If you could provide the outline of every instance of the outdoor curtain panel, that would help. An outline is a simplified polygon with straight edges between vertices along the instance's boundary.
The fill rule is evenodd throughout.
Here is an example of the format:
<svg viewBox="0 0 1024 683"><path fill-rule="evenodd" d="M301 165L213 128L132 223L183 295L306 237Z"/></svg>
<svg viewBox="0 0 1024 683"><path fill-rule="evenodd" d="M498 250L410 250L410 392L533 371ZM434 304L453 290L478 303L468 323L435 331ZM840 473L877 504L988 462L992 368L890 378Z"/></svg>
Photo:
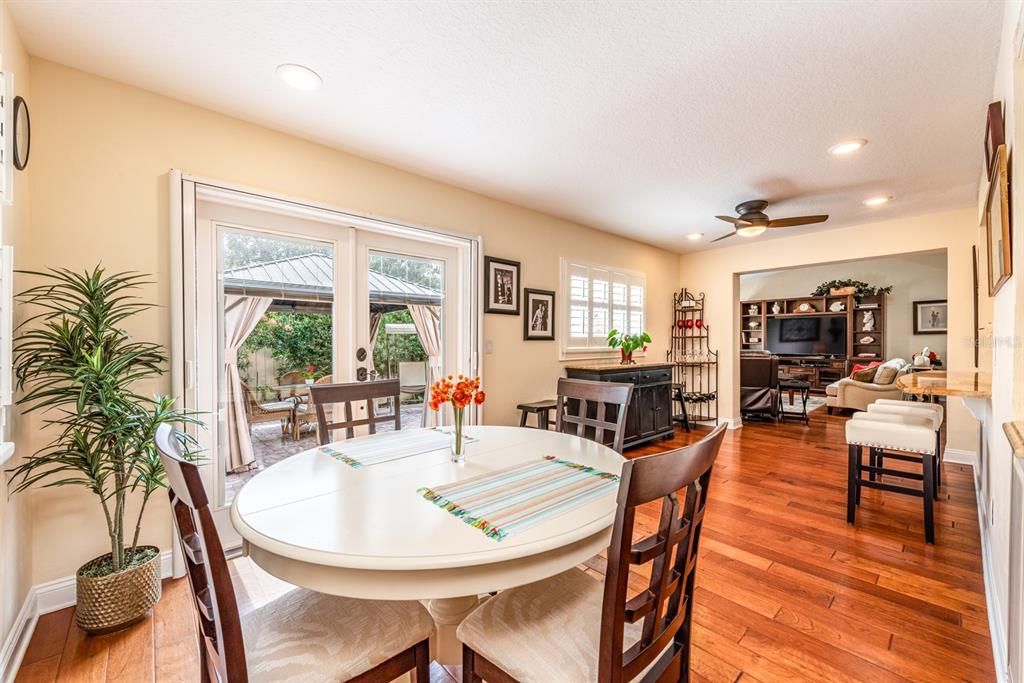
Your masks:
<svg viewBox="0 0 1024 683"><path fill-rule="evenodd" d="M422 347L427 357L426 391L424 393L423 420L421 425L428 426L428 422L438 425L442 424L443 419L441 414L428 409L426 404L429 400L429 389L436 380L440 378L442 364L441 351L440 306L409 304L407 307L410 313Z"/></svg>
<svg viewBox="0 0 1024 683"><path fill-rule="evenodd" d="M225 365L228 408L226 425L229 457L227 469L233 472L243 471L249 468L255 460L246 412L246 397L237 366L238 350L255 328L273 301L271 298L228 295L225 302L226 307L224 319L225 333Z"/></svg>

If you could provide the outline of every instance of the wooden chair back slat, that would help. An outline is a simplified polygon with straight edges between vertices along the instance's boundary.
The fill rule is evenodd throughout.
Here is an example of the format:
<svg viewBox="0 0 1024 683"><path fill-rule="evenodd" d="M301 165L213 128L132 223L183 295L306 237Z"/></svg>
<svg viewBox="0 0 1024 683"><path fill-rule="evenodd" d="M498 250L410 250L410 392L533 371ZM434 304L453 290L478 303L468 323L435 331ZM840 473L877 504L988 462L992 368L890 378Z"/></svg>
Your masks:
<svg viewBox="0 0 1024 683"><path fill-rule="evenodd" d="M400 381L395 379L369 382L359 382L340 384L315 384L310 386L310 400L316 411L320 444L325 445L331 442L331 431L338 429L345 429L346 438L354 438L354 427L368 425L370 434L376 434L376 425L380 423L394 422L395 431L401 431ZM393 410L390 415L375 415L374 400L380 398L391 398ZM325 408L335 404L344 404L344 419L332 423ZM365 402L367 418L354 419L352 403ZM332 414L338 413L332 409Z"/></svg>
<svg viewBox="0 0 1024 683"><path fill-rule="evenodd" d="M684 448L630 460L623 467L604 589L599 655L598 680L603 683L616 683L633 680L652 665L642 681L655 681L667 671L688 671L694 582L698 547L713 465L722 444L725 427L724 423L699 442ZM638 506L661 500L661 510L656 532L633 543ZM647 589L627 601L630 567L648 563L652 564ZM641 638L629 648L624 650L625 625L639 623ZM679 490L685 490L685 497L680 501Z"/></svg>
<svg viewBox="0 0 1024 683"><path fill-rule="evenodd" d="M201 680L205 682L244 683L248 679L242 632L236 597L224 553L198 467L183 458L183 435L167 425L160 425L155 438L156 446L168 478L170 501L177 535L183 551L187 576L194 602L201 647Z"/></svg>
<svg viewBox="0 0 1024 683"><path fill-rule="evenodd" d="M583 438L589 438L607 445L622 454L625 431L625 421L633 389L633 384L559 378L557 389L556 430L560 432L573 433ZM614 421L608 420L607 409L609 405L616 407ZM611 433L611 438L606 440L605 435L606 431ZM591 403L595 407L591 411Z"/></svg>

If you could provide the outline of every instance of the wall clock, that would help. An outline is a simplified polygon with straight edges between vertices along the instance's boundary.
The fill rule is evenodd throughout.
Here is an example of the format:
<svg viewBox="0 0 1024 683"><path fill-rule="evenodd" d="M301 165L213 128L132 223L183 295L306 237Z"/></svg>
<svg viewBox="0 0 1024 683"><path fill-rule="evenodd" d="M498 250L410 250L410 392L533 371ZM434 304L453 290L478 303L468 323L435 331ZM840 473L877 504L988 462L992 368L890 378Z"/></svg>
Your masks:
<svg viewBox="0 0 1024 683"><path fill-rule="evenodd" d="M26 167L29 159L31 144L31 123L27 103L20 95L14 98L13 109L13 164L16 169L23 171Z"/></svg>

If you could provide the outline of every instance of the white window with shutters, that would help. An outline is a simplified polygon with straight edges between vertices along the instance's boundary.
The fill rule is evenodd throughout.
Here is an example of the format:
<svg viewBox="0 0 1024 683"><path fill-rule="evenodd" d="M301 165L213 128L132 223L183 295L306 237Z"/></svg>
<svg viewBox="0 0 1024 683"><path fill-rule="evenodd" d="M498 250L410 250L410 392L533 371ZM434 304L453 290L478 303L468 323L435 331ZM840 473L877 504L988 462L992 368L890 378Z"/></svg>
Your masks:
<svg viewBox="0 0 1024 683"><path fill-rule="evenodd" d="M643 332L645 320L645 279L643 274L626 270L563 258L561 262L562 285L560 310L561 328L564 332L560 335L562 356L577 358L585 354L596 357L615 352L607 347L607 334L614 329L632 334Z"/></svg>

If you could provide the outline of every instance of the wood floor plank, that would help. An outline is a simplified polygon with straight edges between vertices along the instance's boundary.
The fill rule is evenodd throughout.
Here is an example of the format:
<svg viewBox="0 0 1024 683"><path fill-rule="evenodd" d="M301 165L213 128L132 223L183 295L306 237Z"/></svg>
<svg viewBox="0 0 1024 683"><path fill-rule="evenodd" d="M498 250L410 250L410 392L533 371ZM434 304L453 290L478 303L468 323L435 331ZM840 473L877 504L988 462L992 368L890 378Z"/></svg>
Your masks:
<svg viewBox="0 0 1024 683"><path fill-rule="evenodd" d="M59 654L45 659L38 659L29 663L23 662L15 678L15 683L56 683L61 655Z"/></svg>
<svg viewBox="0 0 1024 683"><path fill-rule="evenodd" d="M74 609L70 607L51 613L42 615L38 618L33 635L23 659L23 664L30 664L45 659L49 659L62 653L68 636L74 614Z"/></svg>
<svg viewBox="0 0 1024 683"><path fill-rule="evenodd" d="M937 545L924 544L919 500L878 491L865 491L855 527L845 524L846 466L843 416L830 416L814 410L809 424L752 424L728 433L714 471L702 536L693 609L693 682L821 681L995 681L989 637L972 470L949 462L943 468L944 485L936 505ZM73 609L41 617L18 679L19 683L66 681L195 681L199 663L193 608L186 581L168 581L149 626L114 637L87 638L73 626ZM230 563L243 611L258 608L290 588L244 558ZM699 429L625 453L634 457L678 447L699 439L707 431ZM661 506L652 503L637 512L637 535L655 531ZM453 683L461 678L459 667L443 667L431 666L432 683ZM582 563L589 575L601 580L608 566L604 552ZM645 588L650 566L640 566L630 573L628 588L634 593Z"/></svg>

